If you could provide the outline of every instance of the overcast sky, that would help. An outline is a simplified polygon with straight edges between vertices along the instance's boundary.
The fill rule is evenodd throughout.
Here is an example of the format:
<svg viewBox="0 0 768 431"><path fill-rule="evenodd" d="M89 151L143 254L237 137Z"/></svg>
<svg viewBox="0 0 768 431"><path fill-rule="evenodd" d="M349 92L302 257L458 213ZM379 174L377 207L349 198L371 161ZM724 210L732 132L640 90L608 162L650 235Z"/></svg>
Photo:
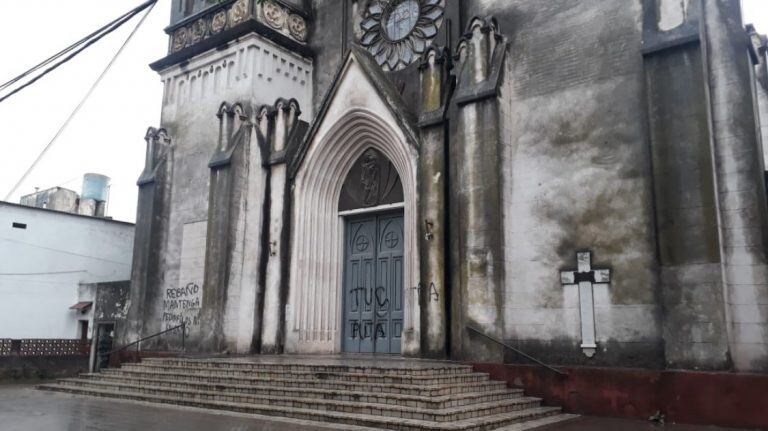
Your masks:
<svg viewBox="0 0 768 431"><path fill-rule="evenodd" d="M119 220L134 221L137 195L136 180L142 169L145 149L143 137L147 127L159 125L162 90L157 74L148 68L149 63L165 56L168 41L162 30L169 22L171 0L160 0L146 22L85 106L17 193L10 200L16 203L21 195L33 192L35 187L46 188L60 185L80 192L82 175L87 172L102 173L112 178L109 214ZM0 145L4 154L0 159L0 200L4 197L51 138L93 82L139 19L135 19L90 48L75 59L19 94L0 104ZM0 39L4 56L0 66L0 82L4 82L139 4L143 0L61 0L5 1L0 12ZM755 23L760 32L768 33L768 0L744 0L745 23Z"/></svg>

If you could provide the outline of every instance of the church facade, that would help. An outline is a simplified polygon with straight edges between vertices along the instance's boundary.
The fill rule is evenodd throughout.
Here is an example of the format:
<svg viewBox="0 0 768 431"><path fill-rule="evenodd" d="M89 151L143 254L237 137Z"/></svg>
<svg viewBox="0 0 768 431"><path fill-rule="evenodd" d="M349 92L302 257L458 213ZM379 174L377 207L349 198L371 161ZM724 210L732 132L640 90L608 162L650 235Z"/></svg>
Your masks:
<svg viewBox="0 0 768 431"><path fill-rule="evenodd" d="M204 353L277 354L384 354L497 363L520 359L498 343L505 343L551 364L768 372L768 211L762 143L768 122L767 40L744 26L737 0L546 0L173 0L168 56L152 64L165 85L161 123L147 132L147 163L138 183L140 190L128 320L118 332L125 342L187 322L186 350ZM172 336L152 345L159 350L179 347Z"/></svg>

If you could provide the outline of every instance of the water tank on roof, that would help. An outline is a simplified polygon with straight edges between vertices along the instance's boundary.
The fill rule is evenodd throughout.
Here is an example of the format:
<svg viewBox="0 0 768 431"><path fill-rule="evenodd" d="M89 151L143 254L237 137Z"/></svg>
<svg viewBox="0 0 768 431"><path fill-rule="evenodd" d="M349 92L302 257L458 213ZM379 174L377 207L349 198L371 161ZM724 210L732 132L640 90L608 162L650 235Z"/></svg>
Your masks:
<svg viewBox="0 0 768 431"><path fill-rule="evenodd" d="M83 199L92 199L101 202L106 202L108 197L108 193L110 178L104 175L90 173L84 174L81 197Z"/></svg>

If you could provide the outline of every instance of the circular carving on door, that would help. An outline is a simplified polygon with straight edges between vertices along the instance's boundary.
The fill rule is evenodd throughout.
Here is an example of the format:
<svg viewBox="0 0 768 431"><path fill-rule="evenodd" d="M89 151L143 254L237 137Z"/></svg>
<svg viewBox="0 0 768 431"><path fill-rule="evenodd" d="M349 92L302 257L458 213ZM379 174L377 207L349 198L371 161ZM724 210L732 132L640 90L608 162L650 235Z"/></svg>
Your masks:
<svg viewBox="0 0 768 431"><path fill-rule="evenodd" d="M391 231L386 233L384 238L384 242L388 248L392 249L396 247L399 243L399 239L396 233Z"/></svg>
<svg viewBox="0 0 768 431"><path fill-rule="evenodd" d="M355 241L355 245L356 249L360 252L364 252L369 248L370 244L370 240L364 235L359 235Z"/></svg>

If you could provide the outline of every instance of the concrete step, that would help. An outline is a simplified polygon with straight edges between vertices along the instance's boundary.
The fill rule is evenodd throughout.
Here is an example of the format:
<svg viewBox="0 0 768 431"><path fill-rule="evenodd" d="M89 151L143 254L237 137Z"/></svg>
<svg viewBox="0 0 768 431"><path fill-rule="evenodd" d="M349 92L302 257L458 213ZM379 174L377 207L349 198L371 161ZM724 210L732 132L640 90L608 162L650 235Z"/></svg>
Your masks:
<svg viewBox="0 0 768 431"><path fill-rule="evenodd" d="M195 401L210 401L243 404L289 407L302 409L340 412L442 422L461 420L539 407L541 399L521 397L440 409L412 407L382 402L367 403L358 400L344 401L299 397L290 397L228 393L217 391L205 391L188 388L169 388L153 385L139 385L72 380L65 380L58 384L64 387L122 392L164 397L172 397Z"/></svg>
<svg viewBox="0 0 768 431"><path fill-rule="evenodd" d="M316 372L357 373L385 375L433 376L438 375L470 374L474 371L471 366L445 361L430 361L401 364L395 362L388 364L384 361L371 365L356 365L352 364L344 365L335 365L304 363L276 363L250 362L246 359L218 360L175 358L147 358L142 360L143 364L179 366L212 369L234 369L252 371L293 371Z"/></svg>
<svg viewBox="0 0 768 431"><path fill-rule="evenodd" d="M188 389L202 391L213 391L229 394L240 394L273 396L285 398L305 398L344 401L356 401L366 403L381 403L429 409L442 409L509 399L518 398L523 395L522 390L516 389L503 389L438 396L403 395L378 391L360 392L341 389L321 389L302 387L295 388L276 385L249 385L230 383L221 383L201 382L172 379L140 379L117 375L94 375L86 380L82 379L65 379L61 382L75 383L80 382L100 382L106 384L122 384L140 386L153 386L167 388Z"/></svg>
<svg viewBox="0 0 768 431"><path fill-rule="evenodd" d="M316 410L292 407L218 401L179 396L159 395L152 395L125 389L119 390L107 390L58 384L39 385L39 389L64 392L74 394L188 406L210 409L225 410L243 413L288 417L296 419L310 420L404 431L446 430L469 431L488 431L520 422L539 419L561 413L559 408L545 407L537 407L476 417L438 422L421 419L411 419L399 417L377 416L372 409L370 414ZM454 417L459 414L460 409L446 409L444 417Z"/></svg>
<svg viewBox="0 0 768 431"><path fill-rule="evenodd" d="M183 372L164 372L145 370L131 370L125 368L112 370L104 370L102 376L119 376L123 378L132 378L150 380L161 380L165 379L224 384L244 384L256 386L264 385L294 388L331 389L361 392L369 392L392 393L404 395L433 396L432 397L473 392L480 392L506 389L506 383L487 380L472 382L446 383L438 385L403 384L368 382L350 382L338 380L304 379L290 379L267 377L253 377L248 375L232 376L224 376L204 374L191 374ZM99 374L83 375L87 378L98 378Z"/></svg>
<svg viewBox="0 0 768 431"><path fill-rule="evenodd" d="M329 371L297 371L276 369L272 370L250 370L235 368L217 368L199 367L195 365L183 365L177 366L164 363L151 362L136 364L126 364L120 369L124 371L137 371L154 372L163 374L170 373L183 373L189 375L202 375L240 377L261 377L275 379L322 380L329 380L366 383L380 383L426 385L437 385L445 383L462 383L488 381L490 376L486 373L472 373L437 375L404 375L365 373L352 373Z"/></svg>

